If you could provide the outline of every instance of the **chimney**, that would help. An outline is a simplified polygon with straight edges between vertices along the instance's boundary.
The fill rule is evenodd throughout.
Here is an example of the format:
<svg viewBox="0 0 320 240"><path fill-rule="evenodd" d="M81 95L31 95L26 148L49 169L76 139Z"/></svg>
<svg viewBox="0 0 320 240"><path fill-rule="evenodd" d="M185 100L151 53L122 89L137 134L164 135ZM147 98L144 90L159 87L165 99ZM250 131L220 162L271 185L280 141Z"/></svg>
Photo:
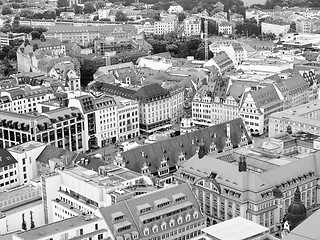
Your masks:
<svg viewBox="0 0 320 240"><path fill-rule="evenodd" d="M245 172L247 171L246 158L244 155L241 155L239 159L240 160L239 163L239 172Z"/></svg>

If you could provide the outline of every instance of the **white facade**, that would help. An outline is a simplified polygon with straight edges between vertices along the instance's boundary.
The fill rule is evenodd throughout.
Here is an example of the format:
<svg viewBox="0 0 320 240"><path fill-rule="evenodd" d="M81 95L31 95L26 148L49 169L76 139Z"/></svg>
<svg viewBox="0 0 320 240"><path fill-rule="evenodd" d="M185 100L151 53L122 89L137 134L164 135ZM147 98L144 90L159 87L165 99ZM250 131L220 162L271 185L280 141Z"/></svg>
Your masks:
<svg viewBox="0 0 320 240"><path fill-rule="evenodd" d="M238 45L228 44L230 45L220 45L220 51L224 51L233 62L236 65L238 65L240 62L248 60L247 59L247 52L242 46Z"/></svg>
<svg viewBox="0 0 320 240"><path fill-rule="evenodd" d="M185 19L184 18L183 25L183 35L186 36L199 36L201 32L201 19L197 17L189 17Z"/></svg>
<svg viewBox="0 0 320 240"><path fill-rule="evenodd" d="M178 22L177 17L170 17L172 16L162 19L164 20L154 22L154 34L159 35L166 34L171 32L175 32L177 30L177 26Z"/></svg>
<svg viewBox="0 0 320 240"><path fill-rule="evenodd" d="M171 5L168 10L169 15L170 14L179 13L184 11L183 7L180 5Z"/></svg>
<svg viewBox="0 0 320 240"><path fill-rule="evenodd" d="M218 30L219 34L221 33L225 35L228 35L233 33L233 25L227 22L223 22L218 25Z"/></svg>
<svg viewBox="0 0 320 240"><path fill-rule="evenodd" d="M270 33L274 33L277 37L281 34L282 36L286 35L290 28L290 24L275 23L263 22L261 24L261 32L266 34Z"/></svg>

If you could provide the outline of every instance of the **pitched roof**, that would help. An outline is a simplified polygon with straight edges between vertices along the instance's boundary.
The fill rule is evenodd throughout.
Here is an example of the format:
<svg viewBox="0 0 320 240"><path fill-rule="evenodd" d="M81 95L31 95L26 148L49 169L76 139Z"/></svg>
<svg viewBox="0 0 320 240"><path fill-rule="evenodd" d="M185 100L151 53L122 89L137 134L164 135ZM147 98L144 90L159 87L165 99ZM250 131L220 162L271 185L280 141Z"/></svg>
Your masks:
<svg viewBox="0 0 320 240"><path fill-rule="evenodd" d="M122 236L125 234L135 232L139 235L137 239L149 239L151 236L144 237L143 231L147 227L151 230L154 225L158 224L158 234L161 235L162 228L160 226L164 221L168 226L171 219L177 220L178 215L185 217L187 213L193 214L196 210L199 214L197 221L203 217L199 209L199 205L195 197L189 184L183 184L169 187L138 196L115 204L107 207L100 208L99 210L106 223L111 229L110 233L114 235L114 240L118 236ZM191 212L187 211L183 215L179 213L153 221L150 223L143 223L144 220L152 219L157 216L163 216L167 211L171 212L178 209L183 208L183 206L193 206ZM129 230L120 232L116 231L123 226L132 226ZM155 205L165 201L170 201L169 204L159 208ZM175 201L176 197L184 197L186 198L178 202ZM119 221L115 221L116 218L122 216L124 217ZM141 211L147 208L152 208L142 213ZM163 230L167 232L167 229Z"/></svg>
<svg viewBox="0 0 320 240"><path fill-rule="evenodd" d="M137 92L134 90L125 88L111 84L107 83L96 82L96 83L94 86L100 90L111 95L121 96L121 97L129 99L134 99L134 94Z"/></svg>
<svg viewBox="0 0 320 240"><path fill-rule="evenodd" d="M7 149L0 149L0 168L16 163L17 163L17 161L11 154Z"/></svg>
<svg viewBox="0 0 320 240"><path fill-rule="evenodd" d="M37 158L36 161L48 164L50 159L57 158L61 158L62 156L66 156L69 164L76 158L78 154L74 152L69 151L64 149L49 145L47 145L40 154Z"/></svg>
<svg viewBox="0 0 320 240"><path fill-rule="evenodd" d="M134 98L142 102L148 102L151 98L164 97L162 96L167 97L169 94L169 92L165 89L161 87L158 83L154 83L154 84L147 85L142 87L134 94Z"/></svg>
<svg viewBox="0 0 320 240"><path fill-rule="evenodd" d="M149 165L149 170L154 174L160 166L160 162L164 156L166 156L169 167L175 167L179 160L179 156L181 152L184 152L186 160L195 155L200 141L203 140L205 144L205 150L208 152L213 141L214 141L217 147L218 151L222 151L225 145L227 138L227 124L230 124L231 137L231 141L234 147L237 147L240 143L242 132L245 131L249 143L251 141L247 133L243 122L241 118L238 118L230 121L202 129L172 138L136 148L122 153L125 162L125 166L131 170L140 173L142 167L145 162ZM216 134L216 138L214 138L214 134Z"/></svg>

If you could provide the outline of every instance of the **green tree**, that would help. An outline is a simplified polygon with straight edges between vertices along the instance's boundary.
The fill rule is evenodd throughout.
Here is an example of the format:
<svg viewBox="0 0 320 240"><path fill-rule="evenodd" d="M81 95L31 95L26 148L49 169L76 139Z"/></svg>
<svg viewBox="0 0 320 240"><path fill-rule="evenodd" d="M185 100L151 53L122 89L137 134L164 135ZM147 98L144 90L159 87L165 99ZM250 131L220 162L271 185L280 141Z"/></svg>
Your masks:
<svg viewBox="0 0 320 240"><path fill-rule="evenodd" d="M178 16L178 20L180 23L183 22L183 21L186 17L187 16L183 13L178 13L177 16Z"/></svg>
<svg viewBox="0 0 320 240"><path fill-rule="evenodd" d="M16 31L20 26L20 17L18 17L16 16L13 21L12 24L12 31Z"/></svg>
<svg viewBox="0 0 320 240"><path fill-rule="evenodd" d="M153 17L154 20L159 21L160 21L160 17L161 19L160 14L161 13L156 13Z"/></svg>
<svg viewBox="0 0 320 240"><path fill-rule="evenodd" d="M4 4L3 1L0 0L0 5L3 5Z"/></svg>
<svg viewBox="0 0 320 240"><path fill-rule="evenodd" d="M115 19L115 21L128 21L128 19L126 15L126 13L125 15L122 11L118 11L116 14Z"/></svg>
<svg viewBox="0 0 320 240"><path fill-rule="evenodd" d="M103 1L98 1L95 5L95 6L97 10L102 8L106 7L106 3Z"/></svg>
<svg viewBox="0 0 320 240"><path fill-rule="evenodd" d="M178 53L178 46L174 44L170 44L166 46L166 51L171 52L169 53L173 54L171 53L176 54Z"/></svg>
<svg viewBox="0 0 320 240"><path fill-rule="evenodd" d="M296 31L296 23L294 22L293 21L290 25L290 27L288 33L295 33Z"/></svg>
<svg viewBox="0 0 320 240"><path fill-rule="evenodd" d="M1 29L1 32L7 33L5 32L10 32L12 28L10 24L9 23L5 23Z"/></svg>
<svg viewBox="0 0 320 240"><path fill-rule="evenodd" d="M35 39L40 39L41 33L35 30L34 30L30 33L33 41Z"/></svg>
<svg viewBox="0 0 320 240"><path fill-rule="evenodd" d="M85 14L87 13L91 13L95 12L95 8L93 2L87 2L84 4L84 8L83 10Z"/></svg>
<svg viewBox="0 0 320 240"><path fill-rule="evenodd" d="M57 3L57 7L59 8L68 7L69 5L69 1L67 0L58 0Z"/></svg>
<svg viewBox="0 0 320 240"><path fill-rule="evenodd" d="M21 9L20 16L20 17L29 18L33 18L34 14L34 12L28 9L23 9L22 11Z"/></svg>
<svg viewBox="0 0 320 240"><path fill-rule="evenodd" d="M1 14L4 15L14 14L13 13L13 11L10 6L4 5L2 8Z"/></svg>
<svg viewBox="0 0 320 240"><path fill-rule="evenodd" d="M82 14L83 12L83 7L78 5L74 5L73 7L75 14Z"/></svg>

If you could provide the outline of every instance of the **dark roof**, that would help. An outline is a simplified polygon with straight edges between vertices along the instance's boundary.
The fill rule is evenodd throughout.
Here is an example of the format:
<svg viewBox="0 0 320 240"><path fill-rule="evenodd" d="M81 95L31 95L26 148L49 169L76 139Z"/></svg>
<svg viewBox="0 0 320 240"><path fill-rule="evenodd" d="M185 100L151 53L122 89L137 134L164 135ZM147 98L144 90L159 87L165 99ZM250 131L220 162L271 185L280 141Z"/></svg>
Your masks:
<svg viewBox="0 0 320 240"><path fill-rule="evenodd" d="M229 84L230 79L225 77L218 77L218 78L215 85L213 96L214 98L217 97L224 100L227 96L228 82Z"/></svg>
<svg viewBox="0 0 320 240"><path fill-rule="evenodd" d="M153 98L163 97L167 97L169 94L169 92L165 89L161 87L158 83L154 83L154 84L147 85L142 87L134 94L134 98L140 101L141 102L147 102Z"/></svg>
<svg viewBox="0 0 320 240"><path fill-rule="evenodd" d="M11 154L7 149L0 149L0 168L16 163L17 163L17 161Z"/></svg>
<svg viewBox="0 0 320 240"><path fill-rule="evenodd" d="M188 212L192 217L195 210L199 213L199 217L195 219L191 217L189 224L194 220L198 222L199 220L204 218L200 211L198 202L195 197L189 184L185 183L183 184L166 188L146 194L141 195L115 204L107 207L100 208L99 210L107 225L111 228L110 232L114 237L115 240L117 236L122 236L129 233L130 234L134 232L138 235L138 239L149 239L153 234L151 233L148 237L144 237L143 231L147 226L151 232L153 226L157 224L159 232L156 234L160 236L164 233L168 231L167 228L163 230L160 226L164 221L168 226L171 219L177 220L178 216L182 216L184 218ZM167 211L172 212L175 210L183 208L185 206L192 206L192 209L183 213L179 212L152 222L143 224L143 220L149 219L154 217L163 215ZM117 231L119 227L123 227L129 225L132 227L128 230L119 232ZM159 208L154 205L170 201L170 203L160 208ZM122 216L124 217L119 221L115 221L115 218ZM181 199L181 201L174 201L179 198L185 197L185 199ZM141 213L141 210L148 208L152 208ZM183 225L177 226L178 227L184 226L185 221L183 221Z"/></svg>
<svg viewBox="0 0 320 240"><path fill-rule="evenodd" d="M95 85L95 87L101 88L97 90L100 90L111 95L114 95L129 99L134 99L134 94L137 92L134 90L125 88L118 86L112 84L106 83L97 82ZM97 86L101 85L100 86L100 87Z"/></svg>
<svg viewBox="0 0 320 240"><path fill-rule="evenodd" d="M233 147L237 147L239 145L243 131L245 131L249 143L251 141L248 135L242 119L238 118L233 120L185 134L179 136L136 148L122 153L125 162L125 166L130 169L139 173L141 172L141 168L145 162L149 165L149 169L152 173L156 172L160 165L161 160L165 156L167 159L169 167L175 167L179 160L179 156L182 150L185 154L185 158L188 159L195 155L200 141L203 140L205 144L205 149L207 153L214 140L218 151L222 151L225 145L227 138L227 124L230 124L231 140ZM141 156L143 151L145 157ZM214 134L216 134L216 138L214 138Z"/></svg>
<svg viewBox="0 0 320 240"><path fill-rule="evenodd" d="M61 158L62 156L66 156L69 164L73 161L72 160L76 158L78 154L74 152L69 151L64 149L49 145L47 146L46 146L36 160L38 162L42 162L48 164L50 159L57 158Z"/></svg>

